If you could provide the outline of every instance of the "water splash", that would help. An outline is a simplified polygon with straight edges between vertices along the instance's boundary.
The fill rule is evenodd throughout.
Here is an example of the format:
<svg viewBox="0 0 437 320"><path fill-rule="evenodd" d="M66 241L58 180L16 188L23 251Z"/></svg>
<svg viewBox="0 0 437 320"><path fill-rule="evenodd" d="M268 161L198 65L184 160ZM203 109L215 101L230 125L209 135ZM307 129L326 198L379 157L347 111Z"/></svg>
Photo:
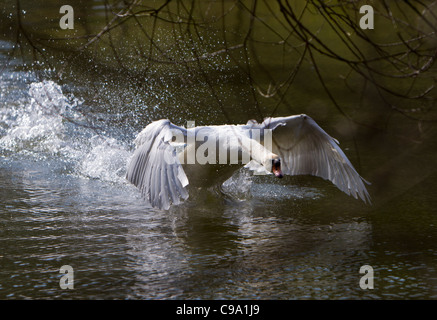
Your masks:
<svg viewBox="0 0 437 320"><path fill-rule="evenodd" d="M0 109L0 125L5 129L0 139L0 154L19 158L24 156L39 160L53 159L69 168L65 172L78 176L118 183L125 183L124 175L126 163L130 156L129 146L119 140L98 133L89 126L80 125L89 121L76 109L83 103L72 95L67 96L63 92L61 86L52 81L31 82L27 94L27 99L17 105Z"/></svg>
<svg viewBox="0 0 437 320"><path fill-rule="evenodd" d="M57 154L65 146L64 133L65 129L63 121L68 109L72 108L74 101L71 104L62 93L60 86L51 81L44 81L31 84L28 93L30 101L26 104L4 110L2 116L3 122L8 128L5 135L0 140L0 146L5 149L15 152L32 151L36 153L44 153Z"/></svg>
<svg viewBox="0 0 437 320"><path fill-rule="evenodd" d="M257 176L253 176L249 170L242 168L236 172L233 176L224 182L220 189L227 195L236 200L242 201L250 199L256 199L264 201L274 201L290 199L319 199L324 196L315 188L305 187L295 185L281 184L275 183L275 179L272 175L264 177Z"/></svg>
<svg viewBox="0 0 437 320"><path fill-rule="evenodd" d="M292 199L296 200L301 199L319 199L323 197L319 190L315 188L305 187L294 185L289 185L261 183L256 183L251 190L252 196L259 199L266 200L275 201L279 200Z"/></svg>
<svg viewBox="0 0 437 320"><path fill-rule="evenodd" d="M221 187L222 192L235 199L240 201L245 200L251 197L252 178L251 174L248 170L244 169L240 169L234 173L231 177L224 182Z"/></svg>
<svg viewBox="0 0 437 320"><path fill-rule="evenodd" d="M131 154L119 141L113 138L107 138L100 136L94 136L91 140L91 147L88 153L84 156L77 169L80 174L90 178L111 182L118 182L120 183L125 182L126 167L127 161L130 158Z"/></svg>

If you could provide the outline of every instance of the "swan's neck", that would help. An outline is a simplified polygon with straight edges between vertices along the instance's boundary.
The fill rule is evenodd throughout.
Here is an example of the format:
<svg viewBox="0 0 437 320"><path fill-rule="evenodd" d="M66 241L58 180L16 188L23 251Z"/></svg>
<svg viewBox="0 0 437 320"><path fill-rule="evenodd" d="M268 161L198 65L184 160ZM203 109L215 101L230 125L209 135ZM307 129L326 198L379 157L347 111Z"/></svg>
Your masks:
<svg viewBox="0 0 437 320"><path fill-rule="evenodd" d="M243 153L248 153L251 159L256 161L261 164L269 171L271 170L271 160L277 158L278 156L269 150L269 146L265 146L255 139L251 139L247 137L244 137L241 142L242 144L242 149Z"/></svg>

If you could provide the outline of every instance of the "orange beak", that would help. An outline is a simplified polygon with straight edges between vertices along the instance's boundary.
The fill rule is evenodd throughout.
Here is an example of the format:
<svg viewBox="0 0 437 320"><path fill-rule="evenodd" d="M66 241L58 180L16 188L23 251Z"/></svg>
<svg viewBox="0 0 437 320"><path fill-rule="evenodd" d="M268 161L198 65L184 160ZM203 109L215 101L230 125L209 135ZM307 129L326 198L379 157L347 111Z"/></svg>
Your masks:
<svg viewBox="0 0 437 320"><path fill-rule="evenodd" d="M279 178L282 178L283 176L281 169L281 164L280 159L273 159L272 162L272 171L275 176Z"/></svg>

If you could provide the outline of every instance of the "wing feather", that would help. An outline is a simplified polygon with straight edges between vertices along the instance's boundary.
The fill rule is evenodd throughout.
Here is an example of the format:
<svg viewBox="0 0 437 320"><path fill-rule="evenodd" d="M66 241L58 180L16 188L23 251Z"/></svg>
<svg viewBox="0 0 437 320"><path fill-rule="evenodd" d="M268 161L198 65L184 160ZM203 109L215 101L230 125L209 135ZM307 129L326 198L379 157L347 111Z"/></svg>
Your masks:
<svg viewBox="0 0 437 320"><path fill-rule="evenodd" d="M171 203L178 204L183 200L188 199L188 193L185 188L188 184L188 179L177 156L175 148L170 143L172 136L171 130L177 128L168 120L161 120L150 123L138 136L135 141L137 148L129 163L126 176L127 180L139 188L145 200L154 207L167 210ZM177 129L185 130L182 127Z"/></svg>
<svg viewBox="0 0 437 320"><path fill-rule="evenodd" d="M263 123L263 128L273 129L273 152L277 154L282 160L282 173L290 175L311 175L318 176L330 181L342 191L356 199L360 198L365 202L370 202L370 197L365 186L366 181L358 174L349 160L339 146L337 140L331 137L311 118L305 115L278 118L267 118Z"/></svg>

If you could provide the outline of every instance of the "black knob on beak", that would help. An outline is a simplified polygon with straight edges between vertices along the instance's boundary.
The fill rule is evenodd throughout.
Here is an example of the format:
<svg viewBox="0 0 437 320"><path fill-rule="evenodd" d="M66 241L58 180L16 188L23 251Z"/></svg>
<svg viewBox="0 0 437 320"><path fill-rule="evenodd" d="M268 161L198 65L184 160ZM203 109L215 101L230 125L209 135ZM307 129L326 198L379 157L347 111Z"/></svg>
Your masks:
<svg viewBox="0 0 437 320"><path fill-rule="evenodd" d="M275 159L272 159L272 172L276 177L280 178L284 177L283 176L281 169L281 162L279 158Z"/></svg>

